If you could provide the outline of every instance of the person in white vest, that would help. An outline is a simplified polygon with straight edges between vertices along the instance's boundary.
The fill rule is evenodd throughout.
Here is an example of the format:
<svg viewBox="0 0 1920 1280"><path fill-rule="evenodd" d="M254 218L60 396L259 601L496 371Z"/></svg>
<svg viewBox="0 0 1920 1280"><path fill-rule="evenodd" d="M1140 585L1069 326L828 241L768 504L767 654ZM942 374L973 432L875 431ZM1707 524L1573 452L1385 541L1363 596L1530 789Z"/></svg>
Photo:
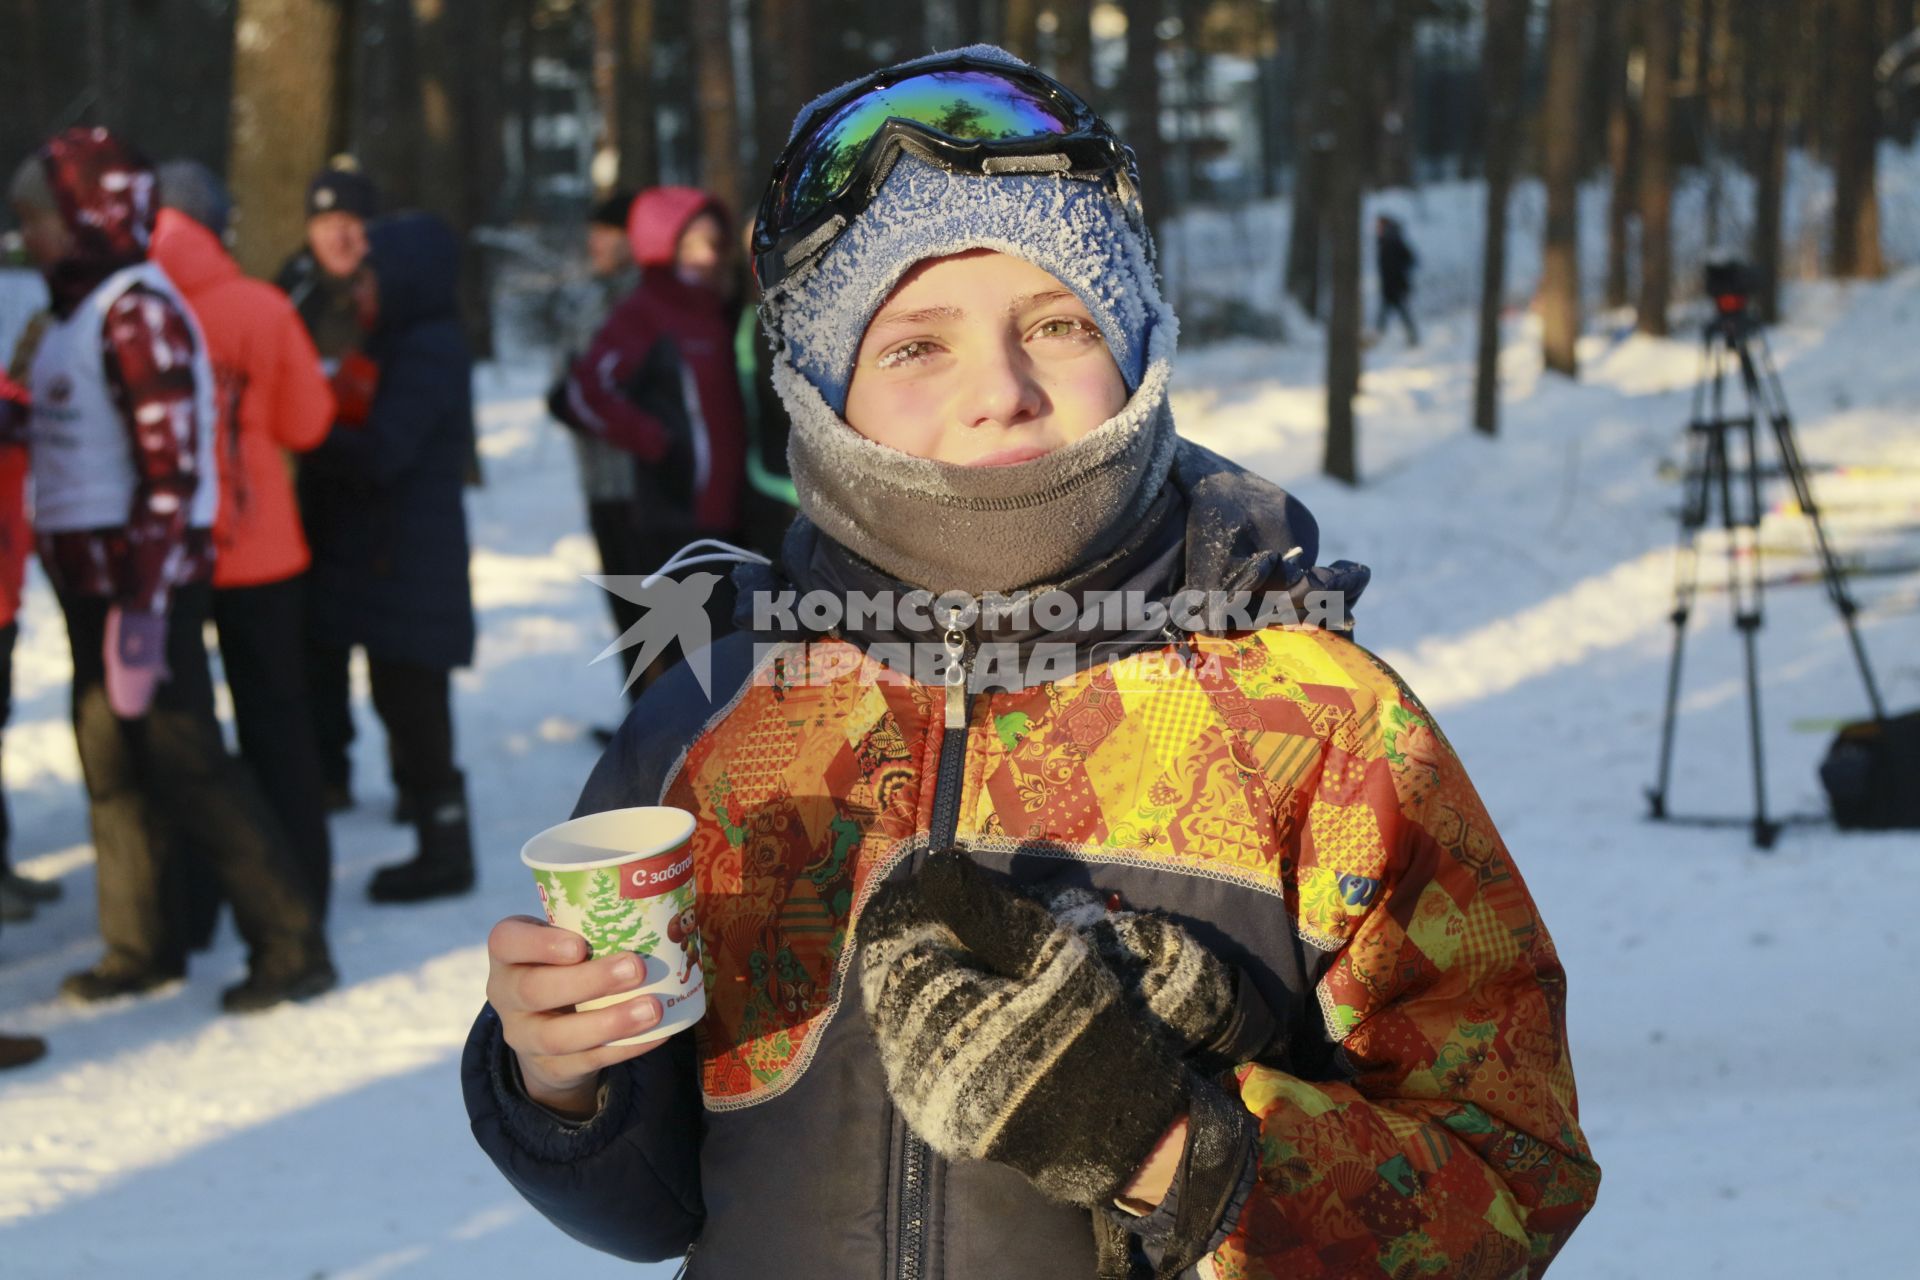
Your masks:
<svg viewBox="0 0 1920 1280"><path fill-rule="evenodd" d="M54 316L30 368L27 431L38 551L64 611L73 655L73 719L90 803L104 958L64 980L62 992L82 1002L146 991L184 975L184 950L163 891L165 846L151 834L167 820L206 861L230 903L249 952L249 976L221 996L224 1008L239 1013L320 994L337 982L313 899L282 830L252 780L227 753L217 722L202 629L210 604L212 530L218 497L213 373L192 313L160 268L146 259L156 210L154 171L138 153L102 128L75 128L52 139L17 169L9 192L29 256L47 279Z"/></svg>

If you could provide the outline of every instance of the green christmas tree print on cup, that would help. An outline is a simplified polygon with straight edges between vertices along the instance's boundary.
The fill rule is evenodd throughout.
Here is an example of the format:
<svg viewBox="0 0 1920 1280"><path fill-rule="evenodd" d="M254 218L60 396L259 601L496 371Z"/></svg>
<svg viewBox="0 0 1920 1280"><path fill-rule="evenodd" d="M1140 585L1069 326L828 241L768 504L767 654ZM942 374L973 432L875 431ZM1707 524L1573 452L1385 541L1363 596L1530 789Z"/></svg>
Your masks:
<svg viewBox="0 0 1920 1280"><path fill-rule="evenodd" d="M581 1010L603 1007L645 994L660 1000L662 1021L650 1031L614 1043L639 1044L661 1039L692 1026L705 1011L705 978L689 839L695 823L690 812L667 807L642 807L605 811L564 822L534 836L522 849L522 861L532 870L548 923L576 932L586 940L595 959L623 950L641 957L644 975L634 990L582 1003Z"/></svg>

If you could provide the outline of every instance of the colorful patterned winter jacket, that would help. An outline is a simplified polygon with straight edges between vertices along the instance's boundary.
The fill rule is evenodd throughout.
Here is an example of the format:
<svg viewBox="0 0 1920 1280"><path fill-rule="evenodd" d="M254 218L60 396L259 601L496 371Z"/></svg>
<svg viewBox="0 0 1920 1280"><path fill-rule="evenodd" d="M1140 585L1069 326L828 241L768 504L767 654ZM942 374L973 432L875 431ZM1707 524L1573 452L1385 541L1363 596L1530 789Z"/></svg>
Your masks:
<svg viewBox="0 0 1920 1280"><path fill-rule="evenodd" d="M596 1248L639 1261L692 1253L693 1280L811 1277L865 1280L1076 1280L1096 1274L1087 1213L1048 1202L1008 1168L935 1157L892 1109L854 982L861 907L881 881L911 874L931 850L955 843L1018 883L1068 879L1172 915L1252 981L1282 1021L1280 1043L1227 1078L1260 1125L1243 1184L1194 1275L1222 1280L1362 1276L1537 1277L1591 1206L1600 1176L1581 1134L1565 1029L1566 977L1532 900L1459 761L1422 705L1388 668L1342 633L1271 627L1181 642L1178 662L1102 661L1027 691L972 694L962 730L944 729L943 689L880 675L870 652L847 640L819 641L833 679L797 683L792 648L752 657L760 637L738 632L715 645L711 703L684 664L648 692L590 777L576 813L660 802L692 810L710 1010L695 1033L609 1072L596 1117L568 1125L525 1100L490 1007L477 1019L462 1069L474 1134L515 1188L566 1232ZM1182 445L1173 485L1185 509L1168 549L1146 557L1202 588L1270 579L1281 547L1315 552L1311 517L1283 493L1191 445ZM802 583L822 558L790 538L785 562Z"/></svg>

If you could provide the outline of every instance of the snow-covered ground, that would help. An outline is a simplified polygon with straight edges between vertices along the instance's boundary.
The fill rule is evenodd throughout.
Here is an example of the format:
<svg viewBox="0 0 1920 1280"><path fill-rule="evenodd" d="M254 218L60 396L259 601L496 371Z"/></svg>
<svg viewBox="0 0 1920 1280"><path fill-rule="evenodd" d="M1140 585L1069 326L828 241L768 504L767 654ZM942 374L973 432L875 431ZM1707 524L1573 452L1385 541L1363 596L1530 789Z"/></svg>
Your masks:
<svg viewBox="0 0 1920 1280"><path fill-rule="evenodd" d="M1542 376L1529 323L1513 321L1502 438L1489 442L1466 428L1473 367L1469 316L1438 319L1418 352L1390 340L1371 353L1361 416L1365 487L1352 492L1319 477L1320 353L1309 334L1293 347L1227 346L1184 356L1176 400L1183 431L1292 486L1320 516L1324 553L1373 565L1359 633L1424 693L1467 762L1539 900L1572 979L1570 1022L1587 1132L1607 1175L1599 1203L1554 1270L1557 1277L1888 1275L1903 1272L1910 1158L1920 1147L1920 1028L1907 980L1920 964L1909 904L1920 894L1920 838L1792 829L1772 853L1755 852L1742 830L1658 826L1644 820L1667 654L1675 482L1656 471L1677 449L1697 347L1600 333L1585 342L1586 381L1573 386ZM66 642L54 603L36 575L24 613L4 771L24 869L65 885L64 901L0 935L0 1027L47 1035L51 1057L0 1081L0 1273L53 1280L98 1275L310 1280L516 1275L668 1277L588 1252L547 1227L497 1176L468 1137L454 1074L459 1046L482 992L487 925L535 904L514 852L526 835L565 814L595 755L588 729L619 714L616 673L587 663L607 635L566 444L540 413L538 367L482 372L488 487L471 497L482 638L477 666L458 680L460 752L472 778L483 884L469 900L407 909L373 908L359 892L373 866L409 851L408 834L390 825L379 727L363 704L358 809L335 824L340 877L333 934L344 986L319 1002L244 1020L216 1016L217 990L242 972L230 930L175 989L84 1011L50 999L61 975L95 958L91 859L66 708ZM1883 561L1911 556L1920 542L1920 271L1875 286L1799 286L1776 342L1808 458L1851 468L1819 476L1842 545ZM1775 592L1763 638L1769 786L1779 813L1821 809L1814 769L1827 737L1803 724L1857 715L1864 703L1836 618L1815 587ZM1740 815L1750 804L1738 654L1721 597L1709 597L1691 641L1673 803L1689 811ZM1861 579L1862 625L1891 705L1920 705L1920 572ZM1782 518L1769 544L1801 546L1799 524Z"/></svg>

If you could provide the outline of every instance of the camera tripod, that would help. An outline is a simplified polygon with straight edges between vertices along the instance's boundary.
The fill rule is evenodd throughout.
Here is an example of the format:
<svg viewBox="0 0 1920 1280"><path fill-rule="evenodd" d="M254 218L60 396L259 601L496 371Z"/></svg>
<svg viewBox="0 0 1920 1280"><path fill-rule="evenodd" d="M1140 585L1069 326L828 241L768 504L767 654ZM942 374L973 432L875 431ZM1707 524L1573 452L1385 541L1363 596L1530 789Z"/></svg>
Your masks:
<svg viewBox="0 0 1920 1280"><path fill-rule="evenodd" d="M1768 817L1756 638L1764 619L1758 526L1762 517L1759 451L1762 431L1770 432L1779 457L1779 471L1791 484L1800 509L1811 524L1824 587L1846 630L1875 721L1884 721L1885 711L1855 620L1857 609L1825 531L1796 441L1791 418L1764 333L1743 296L1717 292L1718 311L1705 330L1701 377L1696 386L1688 429L1673 611L1674 638L1666 692L1657 783L1647 791L1652 819L1683 821L1668 813L1667 802L1686 630L1697 597L1701 533L1715 517L1725 540L1732 621L1742 640L1754 793L1753 840L1757 848L1772 848L1783 824ZM1728 414L1728 381L1736 371L1745 393L1745 413Z"/></svg>

